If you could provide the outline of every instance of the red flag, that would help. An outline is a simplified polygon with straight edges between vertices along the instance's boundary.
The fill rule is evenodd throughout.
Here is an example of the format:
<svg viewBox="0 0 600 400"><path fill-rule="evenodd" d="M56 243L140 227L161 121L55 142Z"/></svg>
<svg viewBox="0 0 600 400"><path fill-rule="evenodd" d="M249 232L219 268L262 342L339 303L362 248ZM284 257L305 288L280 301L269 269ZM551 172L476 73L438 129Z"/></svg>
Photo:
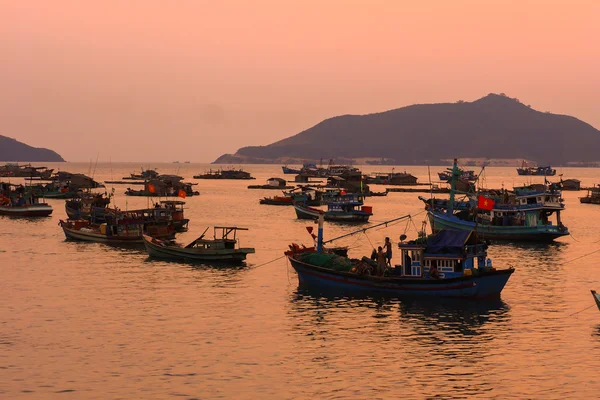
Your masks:
<svg viewBox="0 0 600 400"><path fill-rule="evenodd" d="M178 193L178 197L182 198L186 198L186 192L184 190L180 189L179 189Z"/></svg>
<svg viewBox="0 0 600 400"><path fill-rule="evenodd" d="M495 204L494 200L481 195L478 198L478 208L484 210L493 210Z"/></svg>
<svg viewBox="0 0 600 400"><path fill-rule="evenodd" d="M149 192L151 193L155 193L156 191L155 186L152 184L148 184L147 187Z"/></svg>

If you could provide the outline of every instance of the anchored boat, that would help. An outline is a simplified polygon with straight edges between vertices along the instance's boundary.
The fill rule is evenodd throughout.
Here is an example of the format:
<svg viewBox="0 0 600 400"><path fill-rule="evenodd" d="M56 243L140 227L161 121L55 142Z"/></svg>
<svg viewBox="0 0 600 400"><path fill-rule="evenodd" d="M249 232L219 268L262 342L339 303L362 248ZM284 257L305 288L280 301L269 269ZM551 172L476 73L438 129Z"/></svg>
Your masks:
<svg viewBox="0 0 600 400"><path fill-rule="evenodd" d="M477 231L480 237L493 240L534 241L550 241L569 234L568 228L561 222L561 213L565 207L561 197L561 192L555 188L541 190L531 187L524 187L516 188L512 197L505 191L503 196L496 197L476 196L472 198L467 202L455 202L455 184L460 174L455 159L451 184L450 199L441 201L431 200L425 201L433 232L437 232L444 229L467 231Z"/></svg>
<svg viewBox="0 0 600 400"><path fill-rule="evenodd" d="M213 239L204 239L208 227L200 237L185 246L168 241L155 238L148 235L143 235L144 244L148 254L152 257L167 259L197 261L210 261L239 262L245 260L247 255L255 253L255 248L241 248L236 237L237 231L244 230L248 230L246 228L232 227L214 227L214 234Z"/></svg>
<svg viewBox="0 0 600 400"><path fill-rule="evenodd" d="M515 268L499 269L492 267L491 262L487 257L486 245L478 242L476 232L442 231L428 237L422 236L415 241L404 242L402 236L399 245L401 262L393 268L386 268L384 273L376 274L377 268L369 258L352 259L324 251L324 245L340 238L365 231L361 230L327 241L323 241L323 218L320 218L317 247L301 247L293 243L285 254L298 275L300 285L327 290L339 291L345 294L356 293L381 294L395 296L431 296L469 298L482 298L499 296ZM372 227L411 217L406 216L381 224Z"/></svg>
<svg viewBox="0 0 600 400"><path fill-rule="evenodd" d="M21 185L16 186L8 183L0 183L0 215L14 216L19 217L42 217L49 216L53 211L52 206L44 202L40 202L40 199L34 193L25 191L25 188Z"/></svg>
<svg viewBox="0 0 600 400"><path fill-rule="evenodd" d="M363 196L352 194L339 194L336 199L328 202L326 211L311 207L299 202L294 202L294 206L296 213L298 219L308 219L317 220L322 213L326 221L343 222L367 222L373 214L372 207L363 205Z"/></svg>

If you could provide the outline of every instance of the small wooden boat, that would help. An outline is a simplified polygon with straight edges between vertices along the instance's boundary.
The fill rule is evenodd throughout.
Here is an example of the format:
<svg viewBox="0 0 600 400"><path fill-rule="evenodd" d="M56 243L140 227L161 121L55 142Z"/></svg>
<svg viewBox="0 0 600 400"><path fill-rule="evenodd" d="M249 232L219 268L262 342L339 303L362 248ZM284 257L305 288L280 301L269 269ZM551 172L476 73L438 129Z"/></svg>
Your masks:
<svg viewBox="0 0 600 400"><path fill-rule="evenodd" d="M594 298L596 304L599 310L600 310L600 294L598 294L595 290L591 290L591 292Z"/></svg>
<svg viewBox="0 0 600 400"><path fill-rule="evenodd" d="M239 262L245 260L247 255L255 253L255 248L241 248L236 238L237 231L242 230L247 230L246 228L230 227L214 227L214 235L213 239L204 239L207 228L201 236L184 247L171 241L157 239L147 235L143 235L143 241L149 256L158 258L189 261L208 261Z"/></svg>
<svg viewBox="0 0 600 400"><path fill-rule="evenodd" d="M428 237L423 236L416 240L399 244L401 262L393 268L384 268L378 272L370 258L352 259L325 252L323 245L339 238L323 242L322 237L322 222L319 220L319 236L316 249L303 247L293 244L285 254L298 275L299 285L327 291L336 291L344 294L361 293L393 296L397 297L410 296L427 296L469 298L498 297L514 271L512 267L505 269L494 269L487 258L486 245L479 243L474 232L444 231ZM365 231L361 230L341 237Z"/></svg>
<svg viewBox="0 0 600 400"><path fill-rule="evenodd" d="M372 191L368 193L367 196L374 197L384 197L388 195L388 191L380 192L372 192Z"/></svg>
<svg viewBox="0 0 600 400"><path fill-rule="evenodd" d="M289 206L293 205L293 198L289 196L275 196L270 198L266 197L260 200L259 202L260 204L271 205L280 205Z"/></svg>
<svg viewBox="0 0 600 400"><path fill-rule="evenodd" d="M88 219L95 207L103 208L109 205L111 200L111 196L100 193L82 193L80 197L70 199L65 202L65 210L69 219Z"/></svg>
<svg viewBox="0 0 600 400"><path fill-rule="evenodd" d="M281 190L292 189L295 187L287 185L287 181L283 179L279 178L270 178L267 180L267 184L263 185L250 185L246 188L251 189L258 189L277 190Z"/></svg>

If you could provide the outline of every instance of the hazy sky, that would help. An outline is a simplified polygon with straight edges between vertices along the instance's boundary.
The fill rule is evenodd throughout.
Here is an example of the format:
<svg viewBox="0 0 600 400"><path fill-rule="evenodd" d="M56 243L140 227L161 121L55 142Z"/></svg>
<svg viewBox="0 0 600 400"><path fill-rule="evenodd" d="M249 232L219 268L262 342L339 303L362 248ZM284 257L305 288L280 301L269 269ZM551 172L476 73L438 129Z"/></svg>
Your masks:
<svg viewBox="0 0 600 400"><path fill-rule="evenodd" d="M600 129L600 1L526 1L498 1L304 0L190 1L56 0L22 1L0 0L0 133L35 146L52 148L71 161L103 160L138 161L211 161L222 153L233 153L241 146L266 144L290 136L334 115L378 112L416 103L471 101L493 92L503 92L539 110L573 115Z"/></svg>

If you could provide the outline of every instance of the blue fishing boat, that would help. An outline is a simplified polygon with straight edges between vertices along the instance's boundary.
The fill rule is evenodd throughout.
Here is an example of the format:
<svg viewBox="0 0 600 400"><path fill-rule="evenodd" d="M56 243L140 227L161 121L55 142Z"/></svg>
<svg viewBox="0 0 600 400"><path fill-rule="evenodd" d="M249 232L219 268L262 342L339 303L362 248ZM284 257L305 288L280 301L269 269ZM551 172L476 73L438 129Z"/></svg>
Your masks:
<svg viewBox="0 0 600 400"><path fill-rule="evenodd" d="M600 294L598 294L595 290L591 290L591 292L594 298L596 304L599 310L600 310Z"/></svg>
<svg viewBox="0 0 600 400"><path fill-rule="evenodd" d="M399 245L401 263L392 268L386 268L382 275L369 258L353 259L329 253L324 249L324 245L340 238L323 241L323 217L319 221L319 234L316 247L307 248L292 244L289 251L285 253L298 275L299 285L326 291L334 290L346 294L358 293L379 294L401 297L406 296L427 296L469 298L479 298L498 297L515 268L499 269L492 267L491 260L487 258L487 245L479 243L476 232L456 231L442 231L428 237L422 236L417 240L406 242L402 241ZM341 237L365 231L361 230ZM402 217L387 223L406 218Z"/></svg>
<svg viewBox="0 0 600 400"><path fill-rule="evenodd" d="M493 240L528 241L550 241L569 234L568 228L561 222L561 213L565 207L561 197L561 192L555 188L541 190L528 186L515 188L514 194L509 195L507 191L498 196L472 196L469 200L470 208L465 210L465 204L455 204L455 183L460 175L455 160L451 185L450 199L440 207L440 203L426 204L433 232L447 229L469 231L477 231L481 238Z"/></svg>
<svg viewBox="0 0 600 400"><path fill-rule="evenodd" d="M363 196L354 194L338 194L336 199L328 202L326 211L311 207L303 203L298 202L294 202L294 206L296 213L298 219L310 219L315 220L319 219L319 215L323 214L326 221L343 222L367 222L372 214L372 207L363 205Z"/></svg>
<svg viewBox="0 0 600 400"><path fill-rule="evenodd" d="M463 170L459 168L460 175L459 178L460 179L464 181L468 181L471 182L477 180L477 176L475 174L473 170ZM447 168L447 170L442 172L438 172L438 176L441 181L450 181L452 178L452 170L451 168Z"/></svg>

